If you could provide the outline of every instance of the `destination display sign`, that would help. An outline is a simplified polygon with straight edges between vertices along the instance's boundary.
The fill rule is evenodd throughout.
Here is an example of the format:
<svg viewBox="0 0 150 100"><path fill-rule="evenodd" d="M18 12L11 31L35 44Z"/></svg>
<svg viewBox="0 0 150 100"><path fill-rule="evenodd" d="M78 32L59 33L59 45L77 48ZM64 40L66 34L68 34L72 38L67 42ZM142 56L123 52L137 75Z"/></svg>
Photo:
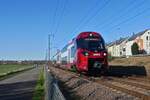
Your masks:
<svg viewBox="0 0 150 100"><path fill-rule="evenodd" d="M99 38L85 38L85 40L92 41L99 41Z"/></svg>

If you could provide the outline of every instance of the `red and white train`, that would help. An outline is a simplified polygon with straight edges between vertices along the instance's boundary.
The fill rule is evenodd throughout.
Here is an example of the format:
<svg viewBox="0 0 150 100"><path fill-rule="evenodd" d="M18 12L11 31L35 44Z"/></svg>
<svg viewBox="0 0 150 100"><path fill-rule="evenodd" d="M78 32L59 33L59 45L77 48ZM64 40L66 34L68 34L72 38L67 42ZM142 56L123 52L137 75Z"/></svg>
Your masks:
<svg viewBox="0 0 150 100"><path fill-rule="evenodd" d="M98 71L103 72L107 71L109 67L108 68L107 54L108 56L107 51L105 47L105 43L104 40L100 34L95 32L83 32L81 33L64 47L61 51L57 53L57 64L59 64L68 65L65 67L70 68L71 68L75 67L79 72L83 72L87 73L91 71Z"/></svg>

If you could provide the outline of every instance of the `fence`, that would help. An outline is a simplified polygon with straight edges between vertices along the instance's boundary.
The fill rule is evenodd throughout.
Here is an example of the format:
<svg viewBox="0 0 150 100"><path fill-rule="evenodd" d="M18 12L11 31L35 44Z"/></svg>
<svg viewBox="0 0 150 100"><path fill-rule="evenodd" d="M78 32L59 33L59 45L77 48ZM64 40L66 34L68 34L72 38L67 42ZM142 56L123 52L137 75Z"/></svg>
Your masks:
<svg viewBox="0 0 150 100"><path fill-rule="evenodd" d="M150 54L139 54L137 55L132 55L120 56L111 56L108 58L113 57L110 59L115 58L124 58L137 57L146 57L150 56Z"/></svg>
<svg viewBox="0 0 150 100"><path fill-rule="evenodd" d="M141 57L150 56L150 54L139 54L137 55L132 55L128 57Z"/></svg>
<svg viewBox="0 0 150 100"><path fill-rule="evenodd" d="M44 66L45 78L45 94L46 92L45 96L45 100L65 100L64 96L63 95L58 86L57 81L49 72L49 70L47 66L45 68Z"/></svg>

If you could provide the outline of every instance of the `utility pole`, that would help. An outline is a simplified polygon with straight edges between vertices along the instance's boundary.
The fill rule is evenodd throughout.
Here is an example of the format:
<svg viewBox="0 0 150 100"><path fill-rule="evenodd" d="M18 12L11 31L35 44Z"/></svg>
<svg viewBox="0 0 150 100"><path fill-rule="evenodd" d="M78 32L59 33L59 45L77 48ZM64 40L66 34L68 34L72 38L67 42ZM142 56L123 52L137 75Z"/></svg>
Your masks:
<svg viewBox="0 0 150 100"><path fill-rule="evenodd" d="M49 33L48 38L48 61L50 61L50 46L51 40L50 42L51 37L50 39L51 35Z"/></svg>
<svg viewBox="0 0 150 100"><path fill-rule="evenodd" d="M48 53L46 48L46 50L45 61L48 61Z"/></svg>
<svg viewBox="0 0 150 100"><path fill-rule="evenodd" d="M51 59L51 37L55 38L54 37L54 35L53 34L49 34L48 37L48 61L52 60Z"/></svg>

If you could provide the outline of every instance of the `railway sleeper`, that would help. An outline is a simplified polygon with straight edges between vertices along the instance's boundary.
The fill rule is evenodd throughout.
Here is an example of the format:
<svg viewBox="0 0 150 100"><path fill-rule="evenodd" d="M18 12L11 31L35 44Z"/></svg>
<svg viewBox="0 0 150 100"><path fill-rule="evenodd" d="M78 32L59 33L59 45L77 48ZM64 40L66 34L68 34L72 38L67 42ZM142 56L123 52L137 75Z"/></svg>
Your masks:
<svg viewBox="0 0 150 100"><path fill-rule="evenodd" d="M113 80L121 83L127 84L141 88L143 88L147 90L150 90L150 85L149 85L142 83L138 83L134 81L130 80L122 79L113 78Z"/></svg>
<svg viewBox="0 0 150 100"><path fill-rule="evenodd" d="M106 82L98 80L95 81L105 86L116 90L121 91L123 92L131 95L142 99L143 100L150 100L150 94L146 93L141 93L143 92L138 91L128 88L126 88L117 84L113 84L110 82Z"/></svg>

